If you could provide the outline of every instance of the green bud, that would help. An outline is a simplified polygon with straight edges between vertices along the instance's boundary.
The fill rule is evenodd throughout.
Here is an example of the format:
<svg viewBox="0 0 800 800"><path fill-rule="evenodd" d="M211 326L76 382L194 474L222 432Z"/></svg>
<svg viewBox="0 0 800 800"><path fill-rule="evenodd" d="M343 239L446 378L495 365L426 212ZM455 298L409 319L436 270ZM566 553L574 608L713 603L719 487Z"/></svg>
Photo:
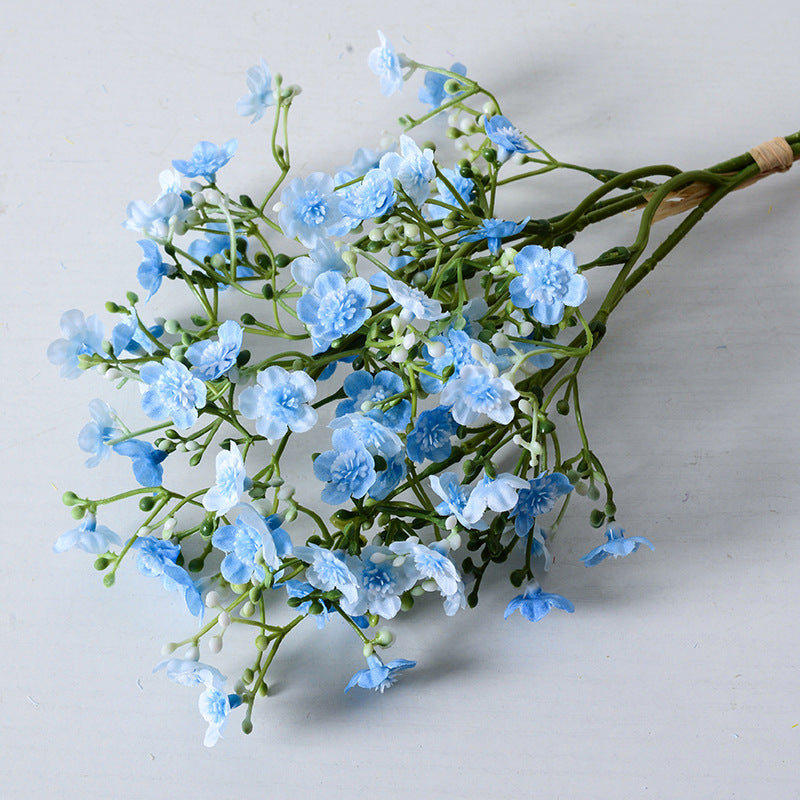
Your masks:
<svg viewBox="0 0 800 800"><path fill-rule="evenodd" d="M379 620L380 619L378 615L374 614L369 614L368 617L368 622L370 627L374 627L378 624Z"/></svg>
<svg viewBox="0 0 800 800"><path fill-rule="evenodd" d="M71 510L71 515L74 519L79 520L83 518L86 512L85 507L81 505L74 505Z"/></svg>
<svg viewBox="0 0 800 800"><path fill-rule="evenodd" d="M556 428L556 424L547 419L543 419L538 422L538 428L539 432L545 434L553 432Z"/></svg>
<svg viewBox="0 0 800 800"><path fill-rule="evenodd" d="M277 269L283 269L291 263L291 258L285 254L280 253L275 256L274 262Z"/></svg>
<svg viewBox="0 0 800 800"><path fill-rule="evenodd" d="M243 605L240 611L241 616L245 618L250 618L255 615L256 607L252 602L248 601L243 604Z"/></svg>
<svg viewBox="0 0 800 800"><path fill-rule="evenodd" d="M414 598L408 591L401 596L401 611L410 611L414 604Z"/></svg>
<svg viewBox="0 0 800 800"><path fill-rule="evenodd" d="M242 324L247 325L252 325L256 321L254 316L252 314L245 312L247 313L242 314L240 318Z"/></svg>
<svg viewBox="0 0 800 800"><path fill-rule="evenodd" d="M248 363L251 357L251 353L248 349L244 349L239 352L236 361L237 366L241 367Z"/></svg>
<svg viewBox="0 0 800 800"><path fill-rule="evenodd" d="M268 300L272 299L274 295L274 291L273 287L271 283L265 283L262 289L262 295Z"/></svg>
<svg viewBox="0 0 800 800"><path fill-rule="evenodd" d="M80 500L74 492L70 491L66 491L62 496L62 503L67 506L73 506L80 502Z"/></svg>
<svg viewBox="0 0 800 800"><path fill-rule="evenodd" d="M269 640L265 635L261 634L256 637L255 642L255 646L258 651L264 652L269 646Z"/></svg>
<svg viewBox="0 0 800 800"><path fill-rule="evenodd" d="M115 574L113 572L105 574L103 578L103 583L106 588L109 588L113 586L115 582Z"/></svg>
<svg viewBox="0 0 800 800"><path fill-rule="evenodd" d="M597 509L593 509L590 514L590 525L595 528L598 528L604 525L605 519L605 514L601 510Z"/></svg>
<svg viewBox="0 0 800 800"><path fill-rule="evenodd" d="M446 131L447 138L455 140L459 138L464 135L462 131L455 127L449 127Z"/></svg>
<svg viewBox="0 0 800 800"><path fill-rule="evenodd" d="M247 718L242 720L241 727L242 731L247 735L251 733L253 729L253 725L250 719Z"/></svg>
<svg viewBox="0 0 800 800"><path fill-rule="evenodd" d="M181 361L185 353L186 349L183 345L176 345L171 347L169 353L171 359L177 361Z"/></svg>
<svg viewBox="0 0 800 800"><path fill-rule="evenodd" d="M481 154L487 162L491 163L495 163L497 160L497 152L494 148L487 146L481 150Z"/></svg>
<svg viewBox="0 0 800 800"><path fill-rule="evenodd" d="M188 567L188 571L193 572L199 572L203 569L204 563L204 559L200 557L190 560Z"/></svg>
<svg viewBox="0 0 800 800"><path fill-rule="evenodd" d="M96 570L100 571L104 570L108 567L110 562L109 559L103 556L100 556L95 559L94 565L93 565Z"/></svg>
<svg viewBox="0 0 800 800"><path fill-rule="evenodd" d="M604 509L606 516L611 519L615 516L617 508L613 502L609 502L605 505Z"/></svg>
<svg viewBox="0 0 800 800"><path fill-rule="evenodd" d="M131 305L135 305L140 300L137 294L131 291L126 293L126 297L128 301Z"/></svg>
<svg viewBox="0 0 800 800"><path fill-rule="evenodd" d="M202 458L203 454L202 450L193 454L189 460L189 464L193 467L198 465Z"/></svg>
<svg viewBox="0 0 800 800"><path fill-rule="evenodd" d="M518 569L520 570L515 570L510 573L510 580L511 584L515 587L520 587L524 580L526 575L525 571L522 569Z"/></svg>
<svg viewBox="0 0 800 800"><path fill-rule="evenodd" d="M257 690L258 695L263 697L268 695L268 685L265 683L261 683L258 688L258 692Z"/></svg>
<svg viewBox="0 0 800 800"><path fill-rule="evenodd" d="M557 412L561 415L566 415L570 412L570 407L569 402L565 399L560 399L556 404L556 408Z"/></svg>
<svg viewBox="0 0 800 800"><path fill-rule="evenodd" d="M120 306L116 303L112 301L107 301L105 305L106 310L110 313L114 314L120 312Z"/></svg>
<svg viewBox="0 0 800 800"><path fill-rule="evenodd" d="M170 334L176 334L182 330L181 323L177 320L173 319L169 319L165 321L164 326L163 325L165 331Z"/></svg>
<svg viewBox="0 0 800 800"><path fill-rule="evenodd" d="M146 512L152 510L156 503L155 497L150 496L145 496L140 499L138 504L141 511Z"/></svg>
<svg viewBox="0 0 800 800"><path fill-rule="evenodd" d="M316 616L322 614L324 610L323 604L318 600L314 600L309 607L309 614Z"/></svg>
<svg viewBox="0 0 800 800"><path fill-rule="evenodd" d="M252 199L247 195L241 194L239 200L241 205L247 208L254 208L256 207Z"/></svg>
<svg viewBox="0 0 800 800"><path fill-rule="evenodd" d="M601 493L597 486L593 482L589 487L587 491L586 496L591 500L596 502L599 498Z"/></svg>

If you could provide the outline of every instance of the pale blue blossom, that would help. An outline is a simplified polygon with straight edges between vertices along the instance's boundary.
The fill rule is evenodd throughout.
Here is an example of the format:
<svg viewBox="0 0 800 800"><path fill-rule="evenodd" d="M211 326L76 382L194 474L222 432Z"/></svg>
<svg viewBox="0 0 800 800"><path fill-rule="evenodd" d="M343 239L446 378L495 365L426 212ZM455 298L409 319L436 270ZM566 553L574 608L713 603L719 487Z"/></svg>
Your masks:
<svg viewBox="0 0 800 800"><path fill-rule="evenodd" d="M399 181L405 193L413 203L420 207L427 200L430 194L430 182L435 178L434 155L432 150L427 148L423 151L411 138L405 135L400 135L400 153L388 153L381 158L380 169L387 171L394 179Z"/></svg>
<svg viewBox="0 0 800 800"><path fill-rule="evenodd" d="M459 574L453 562L441 549L431 545L430 547L420 544L416 537L412 537L406 540L392 543L388 548L394 553L412 558L419 580L431 580L435 582L443 596L447 597L458 593L462 582Z"/></svg>
<svg viewBox="0 0 800 800"><path fill-rule="evenodd" d="M135 310L131 310L126 319L114 326L110 339L114 353L118 358L126 351L137 355L145 352L151 356L158 346L140 326L138 316ZM154 325L146 330L156 339L162 335L165 329L160 325Z"/></svg>
<svg viewBox="0 0 800 800"><path fill-rule="evenodd" d="M463 369L467 366L482 363L491 364L495 359L488 345L469 336L465 331L449 328L445 334L432 337L430 342L439 342L445 346L445 352L440 356L435 357L431 356L427 344L422 347L422 354L427 363L427 372L431 372L440 377L448 367L452 366L454 370L450 380L459 378ZM445 385L444 379L420 372L419 381L424 391L430 394L441 392ZM475 356L476 351L480 356L481 361L477 360Z"/></svg>
<svg viewBox="0 0 800 800"><path fill-rule="evenodd" d="M473 489L464 510L464 516L473 521L480 520L487 508L496 512L510 511L517 505L518 490L530 488L528 481L510 473L500 473L493 479L484 473L483 477Z"/></svg>
<svg viewBox="0 0 800 800"><path fill-rule="evenodd" d="M608 540L579 559L588 567L596 565L610 557L616 558L626 556L636 551L640 545L645 545L654 551L654 546L647 538L638 536L626 537L624 529L617 525L609 525L604 533Z"/></svg>
<svg viewBox="0 0 800 800"><path fill-rule="evenodd" d="M341 592L346 601L350 603L355 603L358 596L358 581L352 569L357 563L357 558L325 549L315 544L305 546L299 546L294 549L294 555L309 565L306 570L306 579L312 586L323 591L331 591L335 589Z"/></svg>
<svg viewBox="0 0 800 800"><path fill-rule="evenodd" d="M512 302L517 308L525 309L530 308L534 318L545 325L557 324L563 319L565 306L577 307L586 299L588 290L586 278L578 273L574 253L562 247L554 247L548 250L537 245L528 245L521 249L514 258L514 266L519 275L512 280L509 286L509 295Z"/></svg>
<svg viewBox="0 0 800 800"><path fill-rule="evenodd" d="M527 535L532 528L537 517L548 512L553 509L558 499L572 491L573 487L568 478L561 473L556 472L537 476L528 482L528 488L519 491L517 503L510 516L515 516L515 530L517 535L521 537Z"/></svg>
<svg viewBox="0 0 800 800"><path fill-rule="evenodd" d="M362 278L354 278L347 283L342 275L337 272L326 272L317 277L312 290L304 294L297 302L297 312L299 319L307 325L313 341L315 354L326 351L334 341L348 334L356 332L371 314L368 307L373 296L368 283Z"/></svg>
<svg viewBox="0 0 800 800"><path fill-rule="evenodd" d="M399 566L393 563L396 557L388 547L368 545L362 551L354 572L358 582L358 598L353 602L343 601L341 610L350 615L362 615L368 612L379 615L390 620L400 611L402 594L416 583L416 574L411 561L406 559Z"/></svg>
<svg viewBox="0 0 800 800"><path fill-rule="evenodd" d="M460 211L464 209L458 198L465 204L469 204L474 197L475 191L474 181L470 178L463 177L458 170L444 169L439 170L458 196L454 195L442 178L437 178L436 183L439 195L436 199ZM451 209L429 202L428 209L429 217L435 220L443 218L451 213Z"/></svg>
<svg viewBox="0 0 800 800"><path fill-rule="evenodd" d="M499 252L501 245L501 240L515 235L521 232L529 221L531 217L527 217L519 223L495 218L482 221L475 232L459 236L461 242L476 242L485 239L487 243L487 247L494 256Z"/></svg>
<svg viewBox="0 0 800 800"><path fill-rule="evenodd" d="M349 268L342 258L341 253L330 239L320 239L314 248L310 250L308 256L301 256L292 261L290 268L293 281L306 288L311 288L318 277L324 273L331 272L336 272L344 276L349 272Z"/></svg>
<svg viewBox="0 0 800 800"><path fill-rule="evenodd" d="M397 55L392 45L386 38L382 32L377 31L381 44L370 52L368 59L368 64L372 72L380 78L380 91L385 96L389 96L402 89L403 83L402 67L404 63L403 57Z"/></svg>
<svg viewBox="0 0 800 800"><path fill-rule="evenodd" d="M374 459L359 437L348 428L334 430L332 437L333 449L322 453L315 460L313 466L315 476L327 484L322 492L322 501L335 505L347 501L351 496L357 498L363 497L375 482L377 476L374 467Z"/></svg>
<svg viewBox="0 0 800 800"><path fill-rule="evenodd" d="M176 170L170 169L165 169L159 173L158 181L161 191L159 197L169 194L176 194L182 197L185 206L190 200L189 195L182 190L182 181L181 176Z"/></svg>
<svg viewBox="0 0 800 800"><path fill-rule="evenodd" d="M278 439L290 430L297 433L302 433L311 429L317 421L317 411L309 404L316 396L317 388L313 380L303 371L287 371L281 367L273 365L257 374L257 385L245 388L239 396L238 407L241 414L248 419L256 419L256 432L269 439Z"/></svg>
<svg viewBox="0 0 800 800"><path fill-rule="evenodd" d="M187 177L202 177L212 184L215 180L217 171L227 164L233 156L238 146L238 141L234 138L219 146L207 141L201 141L193 148L191 160L173 160L172 164L174 168Z"/></svg>
<svg viewBox="0 0 800 800"><path fill-rule="evenodd" d="M356 226L362 221L387 214L397 201L392 177L387 171L380 169L371 169L364 176L362 180L343 189L339 193L341 200L339 208L343 216L355 224L349 224L348 230Z"/></svg>
<svg viewBox="0 0 800 800"><path fill-rule="evenodd" d="M464 366L458 378L451 378L443 390L441 397L441 404L452 406L451 411L453 417L459 424L468 426L477 422L484 413L493 420L503 425L509 424L514 417L514 411L510 402L519 397L519 393L508 378L496 375L493 368L477 364Z"/></svg>
<svg viewBox="0 0 800 800"><path fill-rule="evenodd" d="M510 123L508 119L500 114L484 119L484 126L487 136L498 148L497 158L500 163L505 162L513 153L527 153L536 152L537 148L533 147L522 133Z"/></svg>
<svg viewBox="0 0 800 800"><path fill-rule="evenodd" d="M112 450L107 442L120 436L122 432L117 420L115 411L106 403L99 399L94 399L89 404L89 410L92 421L86 424L79 433L78 438L79 447L84 451L92 455L84 462L87 467L95 467L102 461L108 459Z"/></svg>
<svg viewBox="0 0 800 800"><path fill-rule="evenodd" d="M447 471L430 477L431 486L434 491L442 500L434 509L443 516L453 515L464 528L479 528L480 526L475 524L480 517L473 519L465 516L470 490L465 486L461 484L456 473Z"/></svg>
<svg viewBox="0 0 800 800"><path fill-rule="evenodd" d="M115 453L131 458L134 476L138 483L145 487L156 487L162 485L163 475L163 468L161 464L166 458L168 453L155 447L150 443L142 440L128 439L112 446Z"/></svg>
<svg viewBox="0 0 800 800"><path fill-rule="evenodd" d="M75 547L92 554L101 554L107 552L112 544L121 545L120 536L103 525L97 526L95 514L87 513L79 525L61 535L53 545L53 551L59 553Z"/></svg>
<svg viewBox="0 0 800 800"><path fill-rule="evenodd" d="M434 321L446 318L448 314L443 312L440 302L430 298L422 291L386 275L387 288L391 296L404 310L411 317L411 321L417 320Z"/></svg>
<svg viewBox="0 0 800 800"><path fill-rule="evenodd" d="M343 387L348 399L341 401L336 408L336 417L361 411L364 403L378 404L382 401L400 394L406 390L402 377L389 370L381 370L373 376L365 370L356 370L345 378ZM410 420L411 402L404 398L383 412L383 422L395 431L404 432Z"/></svg>
<svg viewBox="0 0 800 800"><path fill-rule="evenodd" d="M247 477L242 457L238 447L235 443L231 442L229 451L223 450L217 453L215 464L216 472L215 484L205 494L202 499L203 506L208 511L215 511L217 517L225 515L229 511L238 503L242 494L250 483Z"/></svg>
<svg viewBox="0 0 800 800"><path fill-rule="evenodd" d="M378 167L381 157L387 153L392 151L392 148L384 150L379 152L368 148L360 147L355 152L351 164L341 167L337 171L337 183L343 183L362 176L372 169Z"/></svg>
<svg viewBox="0 0 800 800"><path fill-rule="evenodd" d="M397 673L415 667L417 662L404 659L396 659L385 665L377 655L372 655L367 658L368 668L357 671L352 677L345 688L345 693L355 686L370 689L382 692L392 686L396 680Z"/></svg>
<svg viewBox="0 0 800 800"><path fill-rule="evenodd" d="M239 504L231 510L229 516L235 519L235 524L219 527L212 536L212 545L227 554L219 567L224 578L233 584L246 584L254 577L259 583L265 579L265 569L258 556L263 556L264 562L273 570L279 568L280 564L274 533L281 527L279 517L264 519L253 507L246 504ZM284 530L280 529L281 534L286 535Z"/></svg>
<svg viewBox="0 0 800 800"><path fill-rule="evenodd" d="M169 680L184 686L199 686L212 687L222 690L227 679L218 669L195 660L173 658L162 661L154 667L153 673L164 670Z"/></svg>
<svg viewBox="0 0 800 800"><path fill-rule="evenodd" d="M159 288L163 278L171 275L174 269L164 263L158 246L154 241L146 239L136 241L143 252L143 259L137 270L137 278L141 286L148 291L145 303L154 295Z"/></svg>
<svg viewBox="0 0 800 800"><path fill-rule="evenodd" d="M143 390L142 407L145 413L154 420L162 420L171 418L177 428L186 429L192 426L198 418L198 408L205 406L207 393L205 383L192 375L184 365L171 359L164 359L163 362L149 362L140 369L139 377L149 388Z"/></svg>
<svg viewBox="0 0 800 800"><path fill-rule="evenodd" d="M242 116L253 116L251 124L262 118L267 108L275 104L275 96L272 90L272 79L270 68L262 57L260 63L248 69L246 76L246 81L248 92L236 102L236 112Z"/></svg>
<svg viewBox="0 0 800 800"><path fill-rule="evenodd" d="M228 320L219 326L217 333L218 341L203 340L190 345L186 351L186 358L193 366L192 373L203 381L215 380L227 372L236 364L236 360L241 348L243 337L242 327L236 322L232 320Z"/></svg>
<svg viewBox="0 0 800 800"><path fill-rule="evenodd" d="M419 89L418 98L420 102L430 105L434 110L440 107L446 99L450 99L458 96L463 92L457 92L450 96L445 90L445 83L450 80L450 76L428 70L425 75L423 87ZM458 61L451 66L449 71L465 77L468 69Z"/></svg>
<svg viewBox="0 0 800 800"><path fill-rule="evenodd" d="M278 220L283 231L287 238L292 239L297 238L305 247L313 248L327 235L328 229L336 225L343 218L339 208L340 198L334 193L334 182L332 177L322 172L314 172L304 180L296 178L283 191L281 197L282 206L278 214Z"/></svg>
<svg viewBox="0 0 800 800"><path fill-rule="evenodd" d="M385 459L386 463L386 468L376 473L376 479L368 491L369 496L376 500L383 500L392 492L396 489L407 474L407 467L404 453L398 453Z"/></svg>
<svg viewBox="0 0 800 800"><path fill-rule="evenodd" d="M566 598L557 594L543 592L538 583L534 581L526 586L522 594L517 596L511 600L504 613L504 618L508 618L515 610L519 610L523 617L531 621L537 621L544 617L553 608L564 610L570 613L574 612L574 605Z"/></svg>
<svg viewBox="0 0 800 800"><path fill-rule="evenodd" d="M126 209L127 217L123 224L129 230L148 234L160 240L164 240L169 237L171 227L185 219L186 215L185 199L179 194L172 191L162 195L151 205L139 200L131 202Z"/></svg>
<svg viewBox="0 0 800 800"><path fill-rule="evenodd" d="M451 439L456 432L458 427L447 406L439 406L433 409L424 411L416 418L413 430L408 434L406 442L408 456L412 461L420 463L427 459L436 462L440 462L448 458L452 450Z"/></svg>
<svg viewBox="0 0 800 800"><path fill-rule="evenodd" d="M329 427L335 430L347 430L353 433L368 451L373 455L379 455L385 458L394 456L402 451L402 442L396 433L385 424L382 413L373 410L367 414L352 413L336 417L329 423Z"/></svg>
<svg viewBox="0 0 800 800"><path fill-rule="evenodd" d="M213 686L207 686L199 698L198 704L201 715L208 724L204 739L204 746L213 747L219 739L227 724L229 715L231 710L242 704L242 698L237 694L227 694L223 691Z"/></svg>
<svg viewBox="0 0 800 800"><path fill-rule="evenodd" d="M48 360L55 365L61 365L60 376L72 379L79 377L82 373L79 364L78 356L99 354L104 355L102 347L103 341L103 326L96 314L85 319L83 313L75 308L63 313L60 319L60 325L61 331L65 338L55 340L48 346L47 353Z"/></svg>

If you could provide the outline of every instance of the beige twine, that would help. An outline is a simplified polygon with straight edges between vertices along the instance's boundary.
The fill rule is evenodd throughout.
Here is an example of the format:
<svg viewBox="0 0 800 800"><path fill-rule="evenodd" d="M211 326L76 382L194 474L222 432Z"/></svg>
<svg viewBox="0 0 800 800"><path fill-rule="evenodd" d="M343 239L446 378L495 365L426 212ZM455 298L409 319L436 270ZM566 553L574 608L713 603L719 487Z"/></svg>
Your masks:
<svg viewBox="0 0 800 800"><path fill-rule="evenodd" d="M752 148L748 151L759 167L759 173L736 188L742 188L776 172L786 172L800 156L794 154L791 147L784 137L776 137ZM700 182L695 182L677 191L669 193L662 201L653 217L653 222L693 209L714 191L714 186ZM647 201L654 195L651 193L644 196Z"/></svg>

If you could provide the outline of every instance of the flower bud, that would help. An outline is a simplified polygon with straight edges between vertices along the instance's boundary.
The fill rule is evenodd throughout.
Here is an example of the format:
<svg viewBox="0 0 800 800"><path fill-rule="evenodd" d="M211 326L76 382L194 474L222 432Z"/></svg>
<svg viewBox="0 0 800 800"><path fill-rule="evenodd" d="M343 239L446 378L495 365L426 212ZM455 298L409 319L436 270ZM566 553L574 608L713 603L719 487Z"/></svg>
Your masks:
<svg viewBox="0 0 800 800"><path fill-rule="evenodd" d="M376 632L376 634L373 640L374 644L384 647L389 647L395 642L395 636L391 631L383 629Z"/></svg>
<svg viewBox="0 0 800 800"><path fill-rule="evenodd" d="M184 656L185 660L198 661L200 657L199 649L197 645L193 645L186 649Z"/></svg>
<svg viewBox="0 0 800 800"><path fill-rule="evenodd" d="M221 611L217 618L217 624L224 630L230 626L231 622L231 618L227 611Z"/></svg>
<svg viewBox="0 0 800 800"><path fill-rule="evenodd" d="M222 650L223 644L223 639L221 635L211 637L208 643L209 650L213 654L217 654Z"/></svg>
<svg viewBox="0 0 800 800"><path fill-rule="evenodd" d="M212 590L206 595L205 602L206 607L210 608L214 608L220 605L220 596L216 591Z"/></svg>

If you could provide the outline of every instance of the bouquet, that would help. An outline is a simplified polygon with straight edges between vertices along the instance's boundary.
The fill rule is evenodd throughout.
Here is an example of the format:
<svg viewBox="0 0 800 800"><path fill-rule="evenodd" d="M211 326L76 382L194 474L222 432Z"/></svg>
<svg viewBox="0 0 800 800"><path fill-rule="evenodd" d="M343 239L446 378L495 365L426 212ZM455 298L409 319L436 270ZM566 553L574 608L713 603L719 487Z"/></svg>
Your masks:
<svg viewBox="0 0 800 800"><path fill-rule="evenodd" d="M140 237L139 283L145 295L105 304L117 321L107 339L99 316L72 309L61 316L61 335L47 353L67 379L95 370L120 388L137 384L148 425L129 427L106 400L93 399L78 442L92 468L117 455L130 460L135 484L105 498L65 492L76 525L56 539L55 551L78 548L92 554L108 588L127 559L183 599L198 628L165 648L165 659L154 667L179 684L197 687L207 746L215 745L235 708L249 734L255 700L269 694L270 670L286 637L300 624L323 626L337 619L349 626L365 662L341 685L383 691L416 662L382 655L395 639L384 623L437 598L448 617L477 604L486 570L507 563L512 593L505 613L538 622L553 609L573 613L572 602L558 593L553 547L574 494L588 498L588 524L599 531L597 546L580 559L589 568L654 545L620 527L611 483L583 422L579 385L582 365L602 339L612 312L714 205L730 192L790 166L800 153L800 133L777 139L702 171L657 164L621 172L561 162L504 116L496 98L457 63L444 70L399 55L381 33L380 44L368 57L385 96L400 90L413 75L423 73L419 97L428 110L400 118L403 134L376 150L359 147L351 163L332 174L293 175L290 164L289 111L301 92L262 62L247 72L247 93L235 104L238 113L266 126L274 179L260 198L231 192L217 177L237 151L237 141L203 142L159 176L161 190L154 202L132 201L124 225ZM595 185L577 205L549 218L499 218L494 208L513 185L562 171L583 173ZM581 262L569 245L587 228L636 209L642 211L636 237ZM253 655L233 682L200 659L200 647L217 654L234 625L252 633ZM146 305L167 281L182 286L194 312L149 320ZM587 311L590 273L613 272L609 287L592 312ZM682 220L651 247L654 222L679 213ZM446 119L446 139L438 145L415 135L426 122L441 129ZM308 464L301 481L286 479L289 453Z"/></svg>

